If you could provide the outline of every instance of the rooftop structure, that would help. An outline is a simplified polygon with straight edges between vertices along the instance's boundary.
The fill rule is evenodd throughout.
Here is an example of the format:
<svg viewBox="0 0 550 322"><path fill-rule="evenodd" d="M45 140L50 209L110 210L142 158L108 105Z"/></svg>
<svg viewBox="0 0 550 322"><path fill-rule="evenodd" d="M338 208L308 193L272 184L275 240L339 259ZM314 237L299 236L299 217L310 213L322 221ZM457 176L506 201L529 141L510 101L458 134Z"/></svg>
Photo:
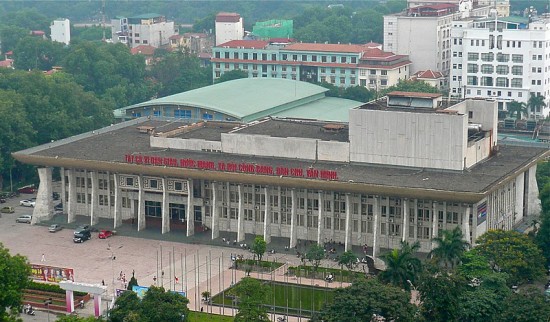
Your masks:
<svg viewBox="0 0 550 322"><path fill-rule="evenodd" d="M174 25L174 21L168 21L165 16L153 13L149 13L130 17L119 17L111 20L112 40L115 43L122 43L126 44L132 48L142 45L148 45L157 48L170 44L170 37L178 33Z"/></svg>
<svg viewBox="0 0 550 322"><path fill-rule="evenodd" d="M243 18L237 13L233 13L221 12L216 15L215 26L215 32L216 36L215 41L215 46L233 40L240 40L244 38L244 25Z"/></svg>

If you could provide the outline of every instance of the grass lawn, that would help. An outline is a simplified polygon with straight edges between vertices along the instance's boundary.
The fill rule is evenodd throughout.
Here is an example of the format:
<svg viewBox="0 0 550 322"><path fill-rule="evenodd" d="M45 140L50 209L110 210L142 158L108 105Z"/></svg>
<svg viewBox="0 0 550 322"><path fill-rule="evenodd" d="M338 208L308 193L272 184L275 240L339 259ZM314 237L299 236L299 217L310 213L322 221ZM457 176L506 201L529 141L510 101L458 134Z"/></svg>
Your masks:
<svg viewBox="0 0 550 322"><path fill-rule="evenodd" d="M190 312L190 315L188 321L191 322L231 322L235 319L234 318L230 316L225 316L221 315L211 314L200 312Z"/></svg>
<svg viewBox="0 0 550 322"><path fill-rule="evenodd" d="M237 269L247 271L245 270L249 270L252 272L261 272L268 273L282 266L284 264L279 262L269 261L257 261L250 259L243 259L241 260L237 260L235 264L237 265Z"/></svg>
<svg viewBox="0 0 550 322"><path fill-rule="evenodd" d="M266 300L264 304L268 308L268 312L287 313L291 315L311 316L313 311L319 311L325 302L332 302L333 298L333 289L319 287L307 285L300 285L278 282L264 281L264 285L268 286L270 290L269 300ZM227 308L233 306L233 297L228 294L229 288L225 293L225 298L220 294L213 297L212 301L214 305L225 305Z"/></svg>

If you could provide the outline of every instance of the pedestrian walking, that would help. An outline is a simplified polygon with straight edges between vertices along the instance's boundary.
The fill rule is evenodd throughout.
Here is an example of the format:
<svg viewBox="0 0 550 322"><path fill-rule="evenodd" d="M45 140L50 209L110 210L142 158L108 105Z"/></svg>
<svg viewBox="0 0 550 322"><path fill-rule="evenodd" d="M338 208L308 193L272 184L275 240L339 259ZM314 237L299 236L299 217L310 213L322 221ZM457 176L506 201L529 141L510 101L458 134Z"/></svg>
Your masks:
<svg viewBox="0 0 550 322"><path fill-rule="evenodd" d="M175 282L175 284L178 284L179 282L179 278L176 276L174 276Z"/></svg>
<svg viewBox="0 0 550 322"><path fill-rule="evenodd" d="M102 286L105 286L105 282L106 281L102 280Z"/></svg>
<svg viewBox="0 0 550 322"><path fill-rule="evenodd" d="M44 252L43 254L42 252L41 261L41 262L45 262L46 261L45 256Z"/></svg>

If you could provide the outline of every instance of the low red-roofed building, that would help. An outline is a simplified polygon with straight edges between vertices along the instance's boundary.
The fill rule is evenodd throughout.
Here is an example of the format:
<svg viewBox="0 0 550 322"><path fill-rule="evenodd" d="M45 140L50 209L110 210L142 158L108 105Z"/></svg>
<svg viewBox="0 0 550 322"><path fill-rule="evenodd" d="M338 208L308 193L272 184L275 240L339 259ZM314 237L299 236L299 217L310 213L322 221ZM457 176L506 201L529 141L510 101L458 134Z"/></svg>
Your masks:
<svg viewBox="0 0 550 322"><path fill-rule="evenodd" d="M13 69L14 68L13 65L14 60L12 59L6 59L2 61L0 61L0 68L9 68Z"/></svg>
<svg viewBox="0 0 550 322"><path fill-rule="evenodd" d="M425 70L423 71L419 71L415 73L411 76L411 79L415 79L418 80L423 81L437 88L441 88L444 86L445 78L445 77L441 72L437 71L429 70Z"/></svg>
<svg viewBox="0 0 550 322"><path fill-rule="evenodd" d="M152 46L146 45L139 45L139 46L132 48L131 47L131 52L134 56L135 55L139 54L144 56L146 65L150 65L152 63L154 54L156 48Z"/></svg>

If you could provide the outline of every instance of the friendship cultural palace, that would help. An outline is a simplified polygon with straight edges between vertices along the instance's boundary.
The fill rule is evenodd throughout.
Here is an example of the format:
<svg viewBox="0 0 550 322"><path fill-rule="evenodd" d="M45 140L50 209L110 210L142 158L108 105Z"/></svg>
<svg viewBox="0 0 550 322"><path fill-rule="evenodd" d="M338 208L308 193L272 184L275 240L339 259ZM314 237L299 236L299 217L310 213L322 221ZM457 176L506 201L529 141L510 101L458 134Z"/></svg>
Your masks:
<svg viewBox="0 0 550 322"><path fill-rule="evenodd" d="M191 121L161 116L140 117L83 134L13 153L17 161L38 166L40 184L32 223L49 219L53 216L52 171L60 171L62 199L68 222L74 222L77 216L87 216L92 226L102 219L110 219L114 228L132 222L137 230L158 229L163 233L180 234L182 241L200 231L217 240L222 232L241 243L254 235L262 235L269 244L274 237L286 241L291 249L301 240L319 242L332 241L344 244L346 249L367 244L375 257L382 249L399 247L400 241L419 241L423 252L431 251L432 241L441 231L460 227L467 241L475 244L476 238L490 229L514 230L526 217L541 211L535 174L538 161L550 155L548 149L519 146L498 145L496 102L484 100L447 101L439 94L393 92L382 98L345 110L347 121L320 121L315 119L261 116L251 122L233 122L214 120ZM266 97L279 94L267 91Z"/></svg>

